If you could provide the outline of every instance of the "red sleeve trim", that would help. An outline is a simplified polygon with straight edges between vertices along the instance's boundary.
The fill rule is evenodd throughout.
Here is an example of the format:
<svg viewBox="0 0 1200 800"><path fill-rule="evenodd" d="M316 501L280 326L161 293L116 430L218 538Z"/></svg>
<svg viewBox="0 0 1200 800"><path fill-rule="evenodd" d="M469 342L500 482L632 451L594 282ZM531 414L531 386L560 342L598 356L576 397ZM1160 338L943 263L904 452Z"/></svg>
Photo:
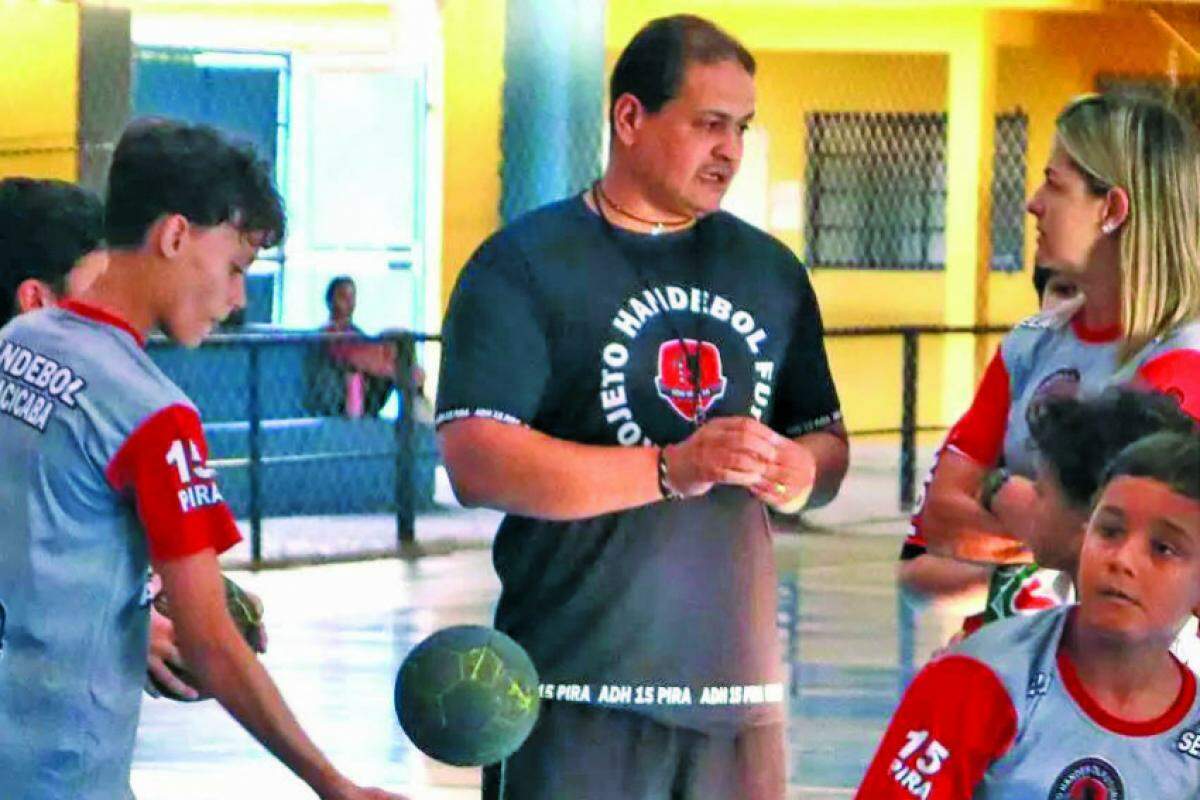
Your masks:
<svg viewBox="0 0 1200 800"><path fill-rule="evenodd" d="M116 492L132 494L138 515L148 538L151 557L157 561L179 559L210 548L220 554L242 540L236 524L216 484L214 471L207 466L208 451L198 414L188 406L174 405L161 410L142 422L127 439L106 468L106 477Z"/></svg>
<svg viewBox="0 0 1200 800"><path fill-rule="evenodd" d="M990 467L998 463L1002 451L1011 401L1010 379L1002 354L999 348L987 367L970 408L949 432L944 447L951 449L969 458L984 467Z"/></svg>
<svg viewBox="0 0 1200 800"><path fill-rule="evenodd" d="M985 664L971 657L955 654L938 659L924 668L905 693L856 796L860 800L911 800L915 795L945 800L970 800L990 765L1011 749L1017 730L1017 714L1008 693L994 672Z"/></svg>
<svg viewBox="0 0 1200 800"><path fill-rule="evenodd" d="M144 335L136 329L127 320L108 310L89 304L74 300L67 300L60 303L58 306L79 316L117 328L131 335L140 347L144 349L146 345L146 340Z"/></svg>
<svg viewBox="0 0 1200 800"><path fill-rule="evenodd" d="M1183 410L1195 419L1200 420L1200 351L1188 349L1172 351L1150 360L1139 368L1137 376L1142 382L1154 390L1173 398Z"/></svg>
<svg viewBox="0 0 1200 800"><path fill-rule="evenodd" d="M1180 724L1191 710L1197 694L1197 679L1193 672L1172 656L1173 660L1181 675L1183 682L1180 691L1172 705L1160 716L1151 720L1136 722L1123 719L1110 714L1090 695L1080 679L1072 660L1061 646L1057 655L1057 664L1065 688L1083 712L1097 724L1115 734L1132 737L1149 737L1163 734Z"/></svg>

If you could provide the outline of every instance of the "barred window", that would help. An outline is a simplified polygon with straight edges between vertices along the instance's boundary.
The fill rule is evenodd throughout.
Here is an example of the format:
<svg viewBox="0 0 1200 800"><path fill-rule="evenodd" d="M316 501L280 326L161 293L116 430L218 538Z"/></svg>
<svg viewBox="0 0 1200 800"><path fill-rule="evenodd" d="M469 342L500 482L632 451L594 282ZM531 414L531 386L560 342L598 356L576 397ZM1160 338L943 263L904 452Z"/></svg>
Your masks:
<svg viewBox="0 0 1200 800"><path fill-rule="evenodd" d="M941 270L945 264L946 151L946 115L942 113L839 113L817 112L806 115L808 138L807 169L807 262L811 267L904 270ZM1020 271L1023 260L1027 116L1018 112L997 116L992 191L992 269Z"/></svg>
<svg viewBox="0 0 1200 800"><path fill-rule="evenodd" d="M1028 140L1028 116L1021 112L997 115L995 124L990 223L991 270L1005 272L1018 272L1022 270L1024 259L1026 187Z"/></svg>

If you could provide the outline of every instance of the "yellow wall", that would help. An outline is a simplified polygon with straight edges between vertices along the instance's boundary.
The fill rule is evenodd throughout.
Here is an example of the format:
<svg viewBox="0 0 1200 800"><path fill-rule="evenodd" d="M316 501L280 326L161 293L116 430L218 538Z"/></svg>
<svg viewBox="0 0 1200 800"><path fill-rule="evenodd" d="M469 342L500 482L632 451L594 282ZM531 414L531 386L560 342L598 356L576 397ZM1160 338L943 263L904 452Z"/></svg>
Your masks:
<svg viewBox="0 0 1200 800"><path fill-rule="evenodd" d="M758 56L756 125L765 131L769 144L769 180L772 185L804 180L806 165L805 114L814 111L936 112L945 111L947 67L945 56L794 53L771 51ZM910 323L938 324L941 318L941 275L932 273L884 272L865 274L859 270L819 270L813 272L813 281L819 293L826 326L875 325ZM768 229L803 257L804 245L798 220L795 227Z"/></svg>
<svg viewBox="0 0 1200 800"><path fill-rule="evenodd" d="M1142 9L1098 12L1099 3L1047 0L1040 11L993 10L982 26L980 7L1000 8L1016 4L867 2L869 10L818 0L736 2L712 0L609 0L607 35L609 53L615 54L644 21L662 14L688 10L710 17L741 38L759 59L757 122L769 145L768 182L771 186L804 182L804 113L808 110L940 111L947 109L952 57L968 36L984 36L983 46L995 48L995 108L1004 112L1020 106L1031 117L1027 191L1035 189L1050 145L1055 113L1070 96L1093 89L1098 72L1165 75L1172 66L1183 77L1200 75L1200 63ZM502 0L444 0L441 4L444 54L444 154L442 221L442 301L444 305L463 262L498 225L505 8ZM76 93L78 18L74 3L0 2L0 50L7 68L0 71L0 172L72 178L76 175ZM813 276L828 326L938 323L948 317L945 274L819 270ZM900 340L831 340L829 349L852 428L894 427L899 421ZM239 19L275 18L315 25L326 19L354 29L386 19L388 6L380 2L350 2L292 7L261 3L223 4L219 13L235 29ZM1034 301L1027 272L989 275L981 293L980 323L1010 324L1032 311ZM922 339L921 424L946 424L961 410L943 396L942 376L947 369L942 340ZM179 22L191 15L212 23L212 3L144 3ZM785 222L771 232L802 254L801 225ZM1200 24L1180 23L1178 28L1195 43ZM1032 259L1033 231L1027 226L1026 260ZM976 366L967 358L960 369L973 378Z"/></svg>
<svg viewBox="0 0 1200 800"><path fill-rule="evenodd" d="M123 4L132 7L135 27L144 39L155 42L266 52L276 51L344 55L358 54L371 55L387 54L399 45L397 22L404 12L385 0L348 0L344 2L310 3L299 0L278 0L274 2L226 0L123 0Z"/></svg>
<svg viewBox="0 0 1200 800"><path fill-rule="evenodd" d="M0 176L17 175L74 180L77 174L77 131L78 9L71 3L48 4L19 0L0 4L0 90Z"/></svg>
<svg viewBox="0 0 1200 800"><path fill-rule="evenodd" d="M444 306L459 270L474 249L498 226L501 103L505 8L501 0L443 0L441 6L444 43L444 153L442 221L442 302ZM0 175L15 174L72 179L76 177L78 10L74 3L46 3L33 0L0 1L0 165ZM385 52L393 43L392 6L379 0L312 4L275 2L169 2L165 0L131 0L140 25L168 30L199 30L229 45L294 51Z"/></svg>
<svg viewBox="0 0 1200 800"><path fill-rule="evenodd" d="M1072 95L1095 89L1095 77L1102 72L1166 74L1172 40L1143 8L1100 13L1101 4L1090 2L1003 3L914 3L871 1L851 4L807 0L730 3L716 0L611 0L608 45L614 56L640 26L656 16L684 11L702 14L728 29L753 51L759 63L757 125L768 142L768 188L804 182L804 113L808 110L947 111L954 58L970 65L958 78L968 101L976 80L985 114L1023 109L1030 116L1027 194L1037 187L1051 141L1055 114ZM879 272L822 269L812 273L827 326L966 323L1010 325L1032 312L1036 303L1029 276L1035 238L1032 225L1027 225L1026 270L1016 274L990 273L978 284L974 259L986 256L987 231L978 227L987 210L983 205L950 232L960 249L947 253L953 264L949 273ZM862 430L896 427L900 413L900 341L893 339L830 339L830 356L851 429ZM946 425L962 413L981 365L978 355L994 351L997 337L985 337L976 349L968 337L924 337L921 341L919 424ZM772 233L804 256L800 226L771 213ZM1196 73L1200 64L1178 45L1174 62L1181 77ZM1008 8L1041 6L1037 11L1003 10ZM1178 26L1186 35L1197 30Z"/></svg>
<svg viewBox="0 0 1200 800"><path fill-rule="evenodd" d="M1027 190L1031 194L1037 187L1053 141L1055 116L1065 103L1078 94L1095 91L1097 76L1107 73L1166 77L1171 61L1172 40L1145 12L1131 11L1106 15L1026 15L1030 37L1023 47L1001 47L998 55L997 106L1004 110L1020 107L1030 115ZM991 324L1013 324L1029 312L1031 301L1029 272L1017 275L991 274L987 320ZM1200 62L1177 47L1175 65L1180 80L1200 78ZM1031 224L1026 227L1026 260L1032 262L1036 232ZM1200 27L1180 28L1195 44L1200 47Z"/></svg>
<svg viewBox="0 0 1200 800"><path fill-rule="evenodd" d="M443 192L442 291L444 309L459 272L472 253L499 225L501 99L503 83L503 59L505 35L505 4L494 0L446 0L443 4L445 114L444 145L445 159Z"/></svg>
<svg viewBox="0 0 1200 800"><path fill-rule="evenodd" d="M804 181L806 144L805 114L812 111L939 112L946 108L947 57L927 54L887 55L767 51L758 56L756 126L764 130L769 144L769 181L772 186ZM944 274L928 272L875 272L823 269L811 272L827 327L941 323ZM887 429L899 426L901 387L901 344L899 338L869 339L830 338L827 346L847 419L855 430ZM921 386L940 386L940 342L928 337L921 342ZM804 256L801 220L784 228L770 228L770 232ZM920 420L936 417L940 396L928 390L919 396Z"/></svg>

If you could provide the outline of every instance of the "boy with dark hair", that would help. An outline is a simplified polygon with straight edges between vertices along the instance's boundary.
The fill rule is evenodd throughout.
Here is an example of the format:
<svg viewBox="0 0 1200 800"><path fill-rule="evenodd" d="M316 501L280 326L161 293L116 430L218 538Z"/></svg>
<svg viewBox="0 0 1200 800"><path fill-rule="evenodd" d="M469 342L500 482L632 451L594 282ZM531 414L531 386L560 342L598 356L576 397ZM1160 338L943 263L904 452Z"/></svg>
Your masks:
<svg viewBox="0 0 1200 800"><path fill-rule="evenodd" d="M1036 480L1037 494L1036 519L1027 542L1039 565L1075 575L1087 519L1099 488L1104 468L1121 450L1144 436L1163 431L1190 433L1197 430L1197 423L1170 398L1160 394L1126 388L1113 388L1092 399L1056 398L1044 403L1030 421L1030 430L1038 454Z"/></svg>
<svg viewBox="0 0 1200 800"><path fill-rule="evenodd" d="M102 248L104 218L101 200L88 191L65 181L13 177L0 180L0 327L10 319L9 307L17 314L52 307L85 291L107 267L107 252ZM170 665L182 666L171 620L150 607L150 634L147 654L148 690L157 695L161 689L181 699L195 699L198 695L194 688L182 681ZM260 608L259 599L248 592L251 602Z"/></svg>
<svg viewBox="0 0 1200 800"><path fill-rule="evenodd" d="M1031 437L1037 451L1035 480L1036 500L1031 512L1034 521L1026 542L1040 566L1060 572L1064 595L1071 595L1085 528L1105 465L1126 446L1143 437L1159 431L1194 432L1198 424L1171 399L1160 394L1116 386L1091 399L1055 398L1040 406L1030 422ZM1191 626L1180 635L1175 652L1183 661L1200 669L1200 656L1194 631ZM988 609L967 619L964 629L952 644L980 628L984 623Z"/></svg>
<svg viewBox="0 0 1200 800"><path fill-rule="evenodd" d="M1089 513L1098 491L1104 467L1125 447L1143 437L1158 432L1193 433L1200 427L1173 399L1159 394L1126 388L1114 388L1095 398L1083 401L1071 397L1048 401L1030 422L1031 434L1039 452L1035 484L1037 494L1034 525L1026 542L1040 565L1060 571L1073 582L1077 580L1079 557ZM1187 665L1200 673L1200 642L1194 619L1180 634L1173 647L1174 654Z"/></svg>
<svg viewBox="0 0 1200 800"><path fill-rule="evenodd" d="M247 143L226 141L216 129L201 125L191 126L164 119L142 118L130 124L122 138L122 169L110 172L107 190L105 229L107 242L113 249L138 248L165 208L175 209L195 225L214 227L227 222L238 231L254 237L257 249L267 249L283 241L286 223L283 205L270 177L270 169ZM168 180L161 170L161 164L172 163Z"/></svg>
<svg viewBox="0 0 1200 800"><path fill-rule="evenodd" d="M99 199L84 189L64 181L12 177L0 180L0 328L17 313L54 305L60 298L80 293L104 270L107 260L103 247L103 208Z"/></svg>
<svg viewBox="0 0 1200 800"><path fill-rule="evenodd" d="M228 615L216 556L241 538L217 486L197 410L144 353L145 335L158 327L183 345L194 346L225 316L245 303L243 274L260 249L283 238L285 216L264 164L249 150L231 145L212 129L162 120L131 125L115 148L107 196L110 266L82 296L38 314L22 315L0 330L0 516L8 525L0 543L0 602L6 622L0 649L0 767L6 800L60 797L87 800L130 798L129 773L145 669L148 598L144 591L147 566L152 561L170 597L180 650L201 684L323 799L385 800L396 795L359 788L338 772L305 735Z"/></svg>
<svg viewBox="0 0 1200 800"><path fill-rule="evenodd" d="M1079 296L1078 286L1069 279L1062 271L1039 265L1034 267L1033 274L1033 284L1038 297L1039 310L1044 313L1055 309L1064 303L1071 301Z"/></svg>
<svg viewBox="0 0 1200 800"><path fill-rule="evenodd" d="M864 800L909 800L914 796L948 800L1023 800L1033 797L1063 800L1092 797L1189 798L1200 794L1200 705L1196 676L1171 655L1170 644L1190 617L1200 615L1200 432L1164 431L1143 438L1122 450L1099 479L1101 489L1087 527L1078 566L1079 604L1058 607L1033 615L994 622L925 668L906 693L857 794Z"/></svg>

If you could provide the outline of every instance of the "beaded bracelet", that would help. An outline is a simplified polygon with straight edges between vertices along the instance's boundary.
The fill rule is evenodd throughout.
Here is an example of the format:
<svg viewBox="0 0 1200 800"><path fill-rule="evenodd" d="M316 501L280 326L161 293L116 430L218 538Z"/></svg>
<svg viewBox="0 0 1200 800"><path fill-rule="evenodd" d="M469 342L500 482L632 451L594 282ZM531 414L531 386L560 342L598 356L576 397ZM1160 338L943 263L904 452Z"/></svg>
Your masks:
<svg viewBox="0 0 1200 800"><path fill-rule="evenodd" d="M658 484L661 495L664 500L671 501L675 501L683 499L683 495L671 486L668 475L668 468L666 458L666 447L660 447L658 451L657 465L658 467Z"/></svg>

